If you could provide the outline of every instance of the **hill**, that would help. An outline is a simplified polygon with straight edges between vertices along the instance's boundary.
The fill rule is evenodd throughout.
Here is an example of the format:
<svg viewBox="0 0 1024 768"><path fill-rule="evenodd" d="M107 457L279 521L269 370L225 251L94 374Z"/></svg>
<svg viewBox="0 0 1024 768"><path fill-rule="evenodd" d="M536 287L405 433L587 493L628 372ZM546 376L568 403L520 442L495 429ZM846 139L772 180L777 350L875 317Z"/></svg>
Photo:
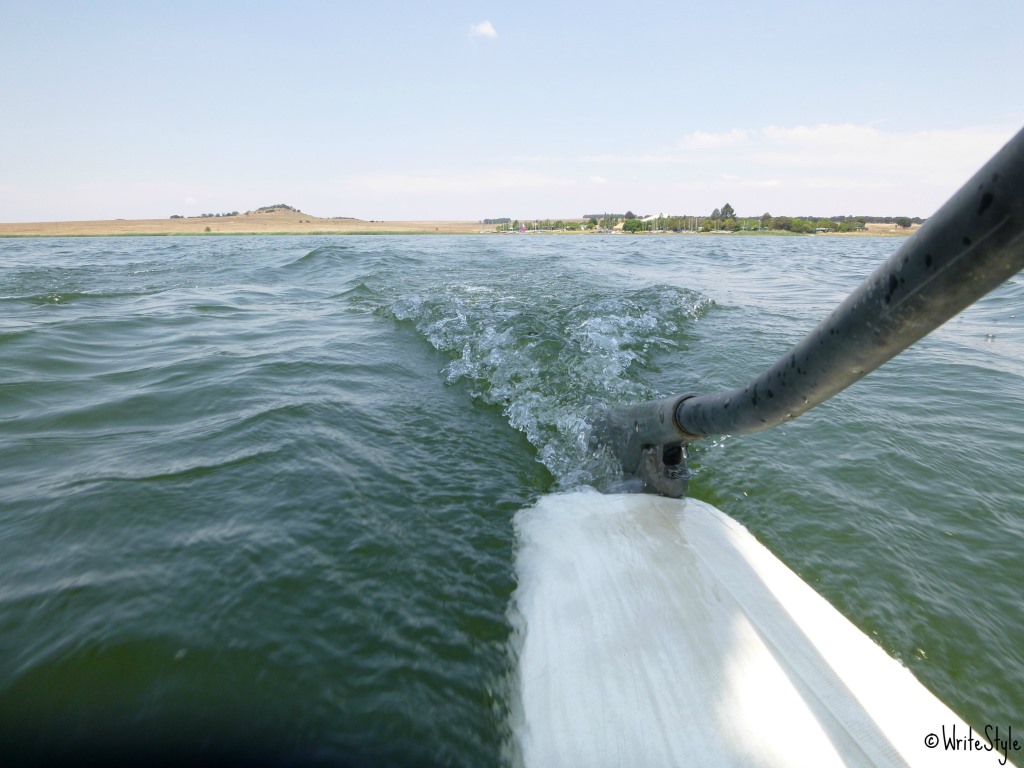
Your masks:
<svg viewBox="0 0 1024 768"><path fill-rule="evenodd" d="M158 219L15 223L0 223L0 236L96 236L129 235L329 234L425 233L429 234L491 232L496 226L470 221L367 221L348 217L326 218L312 216L287 204L276 204L243 213L209 214L187 217L178 215L165 219Z"/></svg>

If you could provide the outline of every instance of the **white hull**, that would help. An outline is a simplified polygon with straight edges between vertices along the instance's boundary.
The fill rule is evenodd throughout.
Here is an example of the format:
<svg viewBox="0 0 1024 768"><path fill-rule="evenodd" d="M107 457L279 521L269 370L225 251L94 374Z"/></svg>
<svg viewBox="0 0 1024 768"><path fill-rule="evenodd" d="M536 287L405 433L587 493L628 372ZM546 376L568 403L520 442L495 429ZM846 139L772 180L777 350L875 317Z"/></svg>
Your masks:
<svg viewBox="0 0 1024 768"><path fill-rule="evenodd" d="M608 495L582 492L549 496L516 516L520 541L513 618L519 629L517 755L530 768L621 766L791 766L998 765L1003 756L999 751L945 748L942 735L966 739L969 727L902 667L786 567L740 525L707 503L642 495ZM938 747L925 746L930 733L939 738Z"/></svg>

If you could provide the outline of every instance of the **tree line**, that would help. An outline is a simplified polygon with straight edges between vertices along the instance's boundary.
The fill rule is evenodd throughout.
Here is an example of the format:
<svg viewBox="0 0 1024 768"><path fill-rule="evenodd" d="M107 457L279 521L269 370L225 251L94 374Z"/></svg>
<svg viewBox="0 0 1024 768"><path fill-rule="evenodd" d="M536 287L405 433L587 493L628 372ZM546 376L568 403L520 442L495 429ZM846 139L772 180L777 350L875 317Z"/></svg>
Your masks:
<svg viewBox="0 0 1024 768"><path fill-rule="evenodd" d="M169 217L172 219L195 218L231 217L240 215L238 211L231 211L233 212L217 213L205 213L197 215L185 217L185 216L176 214Z"/></svg>
<svg viewBox="0 0 1024 768"><path fill-rule="evenodd" d="M758 217L740 217L728 202L720 208L716 208L707 216L693 215L639 216L630 211L623 213L586 214L581 220L542 220L524 221L503 219L488 219L483 222L498 224L499 231L540 230L611 230L621 225L624 232L663 231L779 231L797 233L812 233L817 231L846 232L863 231L868 223L885 223L907 228L924 221L919 217L836 216L826 217L800 216L773 216L767 212Z"/></svg>

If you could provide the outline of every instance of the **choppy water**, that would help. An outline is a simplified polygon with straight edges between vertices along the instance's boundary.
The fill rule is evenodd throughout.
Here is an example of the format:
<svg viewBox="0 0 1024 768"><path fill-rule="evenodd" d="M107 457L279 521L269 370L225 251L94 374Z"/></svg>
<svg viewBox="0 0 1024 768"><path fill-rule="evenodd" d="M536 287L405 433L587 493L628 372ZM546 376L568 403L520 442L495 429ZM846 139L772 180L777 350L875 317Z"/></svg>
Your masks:
<svg viewBox="0 0 1024 768"><path fill-rule="evenodd" d="M542 494L615 480L615 469L586 449L585 419L594 407L742 384L785 352L901 242L870 238L441 236L437 237L28 239L0 241L0 758L162 754L349 765L498 765L513 751L510 600L516 585L514 515ZM693 450L691 493L733 515L971 724L1024 727L1024 282L1019 276L884 368L790 426L758 435L714 440Z"/></svg>

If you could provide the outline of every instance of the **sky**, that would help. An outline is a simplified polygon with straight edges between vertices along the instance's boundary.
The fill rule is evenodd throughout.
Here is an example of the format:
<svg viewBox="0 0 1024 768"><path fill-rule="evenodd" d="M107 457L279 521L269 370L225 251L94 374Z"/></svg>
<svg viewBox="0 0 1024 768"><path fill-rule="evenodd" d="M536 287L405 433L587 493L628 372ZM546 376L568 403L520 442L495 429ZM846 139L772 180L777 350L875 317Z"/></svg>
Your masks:
<svg viewBox="0 0 1024 768"><path fill-rule="evenodd" d="M0 222L145 218L241 211L284 202L314 216L348 216L370 220L451 220L567 218L602 212L705 216L729 202L740 216L860 215L928 217L1024 124L1024 3L1019 0L832 0L588 2L396 2L392 0L248 2L0 0L5 35L0 51Z"/></svg>

